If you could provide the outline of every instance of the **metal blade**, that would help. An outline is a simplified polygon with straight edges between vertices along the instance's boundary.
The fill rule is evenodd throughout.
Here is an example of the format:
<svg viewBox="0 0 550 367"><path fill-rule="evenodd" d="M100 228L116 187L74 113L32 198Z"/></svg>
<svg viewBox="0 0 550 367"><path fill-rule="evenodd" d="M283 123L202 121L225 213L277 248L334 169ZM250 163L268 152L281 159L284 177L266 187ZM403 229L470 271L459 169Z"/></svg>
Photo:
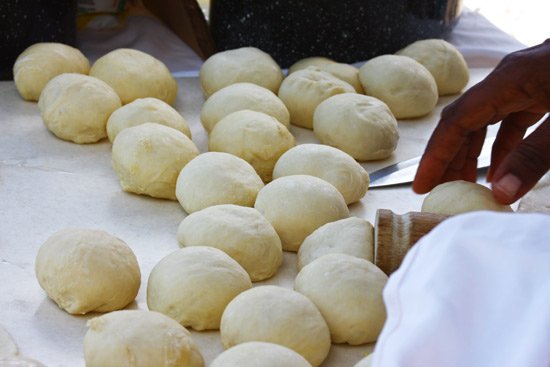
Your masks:
<svg viewBox="0 0 550 367"><path fill-rule="evenodd" d="M417 156L417 157L397 163L370 173L370 181L369 188L383 187L409 183L413 181L421 158L421 156ZM481 153L478 158L478 169L487 168L490 164L490 154L492 145L494 141L494 137L490 137L485 140Z"/></svg>

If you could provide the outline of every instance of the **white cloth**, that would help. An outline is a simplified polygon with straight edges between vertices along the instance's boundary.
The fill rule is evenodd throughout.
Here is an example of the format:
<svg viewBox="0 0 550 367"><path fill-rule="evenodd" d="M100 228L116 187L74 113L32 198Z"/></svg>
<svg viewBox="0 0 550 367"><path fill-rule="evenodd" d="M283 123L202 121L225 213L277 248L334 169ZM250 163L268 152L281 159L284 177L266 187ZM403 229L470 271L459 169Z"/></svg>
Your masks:
<svg viewBox="0 0 550 367"><path fill-rule="evenodd" d="M419 241L406 256L401 266L390 278L384 292L388 318L374 350L373 367L380 367L550 367L550 215L534 214L476 212L448 219Z"/></svg>

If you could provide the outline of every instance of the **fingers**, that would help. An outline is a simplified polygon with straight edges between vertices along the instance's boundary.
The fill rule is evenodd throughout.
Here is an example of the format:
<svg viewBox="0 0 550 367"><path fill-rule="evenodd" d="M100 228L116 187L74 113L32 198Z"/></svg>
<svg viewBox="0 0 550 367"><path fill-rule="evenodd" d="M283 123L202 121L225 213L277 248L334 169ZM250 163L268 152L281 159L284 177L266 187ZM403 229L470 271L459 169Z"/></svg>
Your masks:
<svg viewBox="0 0 550 367"><path fill-rule="evenodd" d="M493 174L503 160L522 140L528 127L540 120L543 116L542 114L526 112L518 112L510 115L503 120L500 127L493 145L491 155L491 163L489 171L487 175L487 180L491 181Z"/></svg>
<svg viewBox="0 0 550 367"><path fill-rule="evenodd" d="M502 161L497 169L495 170L491 181L493 193L496 199L503 204L510 204L517 200L533 187L538 181L550 168L550 117L547 117L545 121L530 135L512 150Z"/></svg>

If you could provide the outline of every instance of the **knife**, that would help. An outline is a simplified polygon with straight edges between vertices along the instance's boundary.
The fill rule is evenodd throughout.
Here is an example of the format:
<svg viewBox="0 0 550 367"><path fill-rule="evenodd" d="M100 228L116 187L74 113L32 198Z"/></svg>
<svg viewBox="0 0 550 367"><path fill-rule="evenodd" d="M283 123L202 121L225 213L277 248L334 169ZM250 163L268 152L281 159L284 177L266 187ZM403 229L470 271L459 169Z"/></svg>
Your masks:
<svg viewBox="0 0 550 367"><path fill-rule="evenodd" d="M417 156L417 157L397 163L375 171L369 174L370 178L369 188L384 187L413 182L421 157L422 156ZM478 169L487 168L490 164L490 158L491 150L495 137L490 137L485 139L483 147L478 158Z"/></svg>

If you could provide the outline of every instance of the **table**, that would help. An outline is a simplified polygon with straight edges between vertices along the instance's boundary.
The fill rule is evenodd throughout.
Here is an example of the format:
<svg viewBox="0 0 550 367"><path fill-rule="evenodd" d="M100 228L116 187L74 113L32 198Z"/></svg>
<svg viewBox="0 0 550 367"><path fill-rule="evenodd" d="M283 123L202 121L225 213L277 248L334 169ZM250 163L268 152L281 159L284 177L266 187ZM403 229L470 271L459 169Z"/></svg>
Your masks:
<svg viewBox="0 0 550 367"><path fill-rule="evenodd" d="M78 227L102 229L122 239L129 244L137 256L142 271L142 285L136 300L129 308L146 309L146 282L151 269L161 258L178 249L176 230L185 213L178 202L151 198L123 192L111 167L111 145L106 139L96 144L80 145L58 139L44 127L36 103L22 101L12 82L0 82L0 323L15 339L23 356L39 360L47 366L84 366L82 340L87 330L86 321L97 315L73 316L58 308L39 286L34 274L34 261L38 249L52 233L67 227ZM422 153L427 139L437 120L442 107L457 97L443 97L430 115L419 119L399 121L400 139L396 152L388 160L363 164L370 171ZM350 214L365 218L373 223L377 208L388 208L397 213L420 210L423 196L414 194L409 185L396 187L373 189L359 202L350 206ZM204 101L197 78L178 78L179 92L175 107L186 119L190 125L194 141L202 152L207 151L207 135L199 121L199 112ZM329 356L322 366L350 367L372 350L373 345L356 346L333 345ZM223 349L217 332L193 332L193 336L208 365ZM291 288L296 274L296 254L285 252L283 266L274 278L254 284L275 284ZM318 142L311 131L294 126L290 129L299 143ZM471 69L471 86L488 74L489 69Z"/></svg>

